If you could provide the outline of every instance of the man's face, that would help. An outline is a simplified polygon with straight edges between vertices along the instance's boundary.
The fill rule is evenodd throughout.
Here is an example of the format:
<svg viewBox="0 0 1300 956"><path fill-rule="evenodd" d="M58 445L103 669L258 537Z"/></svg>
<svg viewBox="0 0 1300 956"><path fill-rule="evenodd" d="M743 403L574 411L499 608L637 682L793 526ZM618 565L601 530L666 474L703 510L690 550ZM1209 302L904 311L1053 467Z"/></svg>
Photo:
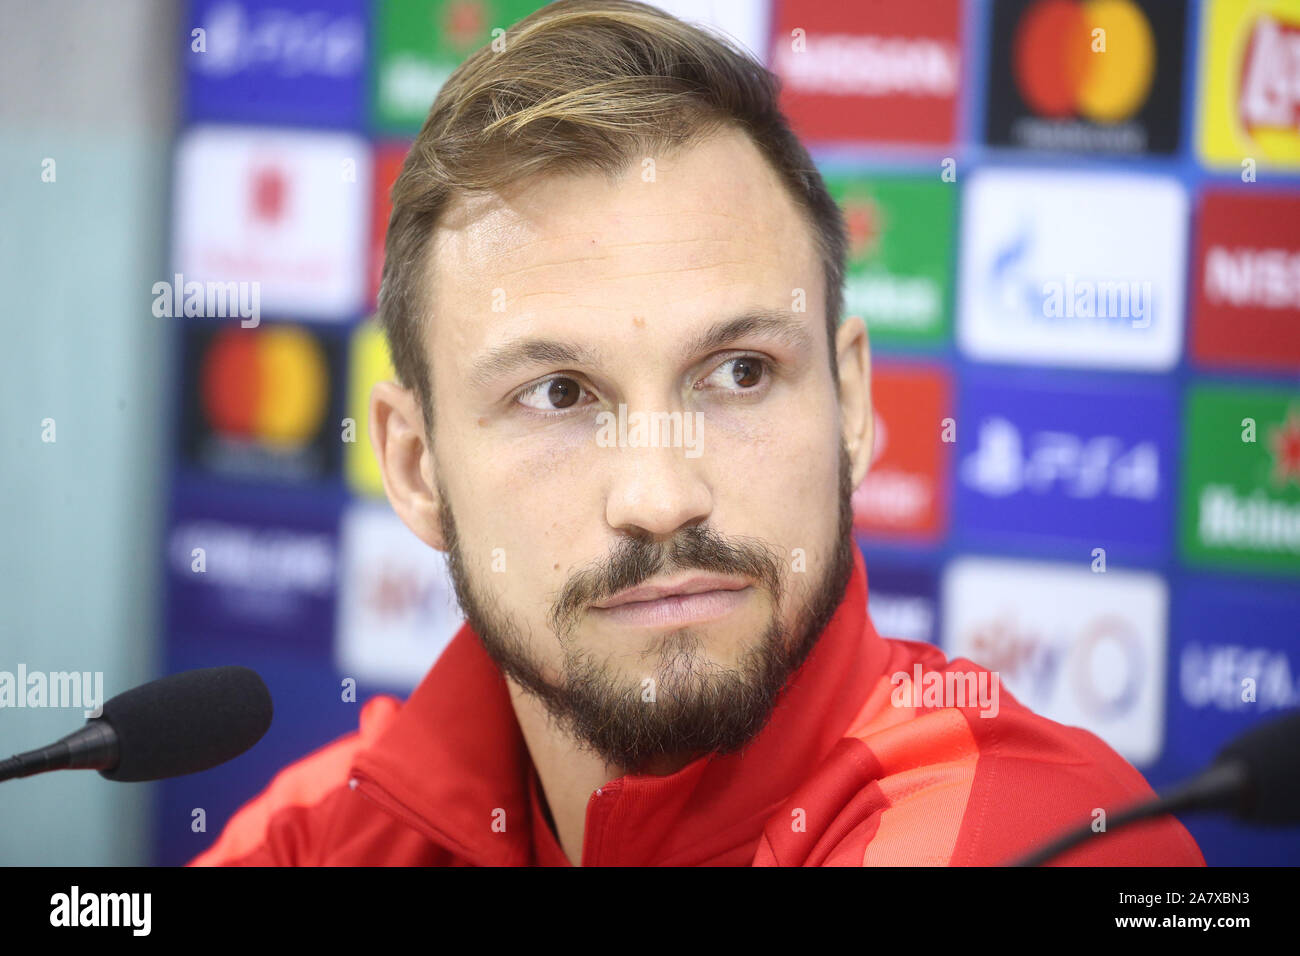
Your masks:
<svg viewBox="0 0 1300 956"><path fill-rule="evenodd" d="M634 770L660 758L736 749L761 728L785 679L806 655L842 595L851 566L850 470L825 325L824 278L810 228L753 144L730 131L630 170L614 182L599 174L547 178L452 205L430 243L429 357L434 390L433 465L441 531L463 610L502 669L611 764Z"/></svg>

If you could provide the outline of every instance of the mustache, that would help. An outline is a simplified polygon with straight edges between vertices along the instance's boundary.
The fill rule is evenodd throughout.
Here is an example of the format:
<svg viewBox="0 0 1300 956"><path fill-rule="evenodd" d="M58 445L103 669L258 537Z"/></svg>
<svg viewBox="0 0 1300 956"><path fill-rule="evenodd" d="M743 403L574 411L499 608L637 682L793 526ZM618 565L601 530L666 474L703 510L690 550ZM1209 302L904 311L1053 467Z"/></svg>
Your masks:
<svg viewBox="0 0 1300 956"><path fill-rule="evenodd" d="M578 571L561 590L550 615L551 626L561 641L571 632L589 605L641 584L658 574L671 571L698 570L753 579L762 584L772 596L774 604L779 605L783 587L781 559L775 549L757 539L741 537L726 538L712 528L698 524L682 530L669 542L662 543L636 537L624 538L609 556Z"/></svg>

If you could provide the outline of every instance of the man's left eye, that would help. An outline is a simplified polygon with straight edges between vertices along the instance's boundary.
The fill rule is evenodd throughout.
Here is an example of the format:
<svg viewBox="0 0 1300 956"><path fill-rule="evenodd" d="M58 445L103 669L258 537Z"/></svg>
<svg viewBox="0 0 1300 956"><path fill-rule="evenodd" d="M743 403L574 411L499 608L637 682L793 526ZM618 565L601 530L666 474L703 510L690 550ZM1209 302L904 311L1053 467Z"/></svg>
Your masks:
<svg viewBox="0 0 1300 956"><path fill-rule="evenodd" d="M699 387L712 387L730 390L744 390L753 388L760 384L766 371L764 361L748 355L727 360L720 365L701 382Z"/></svg>

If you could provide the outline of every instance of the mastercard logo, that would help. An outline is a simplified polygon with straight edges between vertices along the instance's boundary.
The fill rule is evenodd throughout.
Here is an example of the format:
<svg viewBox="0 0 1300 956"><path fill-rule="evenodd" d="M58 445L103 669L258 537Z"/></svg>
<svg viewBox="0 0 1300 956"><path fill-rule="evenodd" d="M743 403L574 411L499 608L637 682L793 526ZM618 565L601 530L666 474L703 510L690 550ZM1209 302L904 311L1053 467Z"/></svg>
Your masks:
<svg viewBox="0 0 1300 956"><path fill-rule="evenodd" d="M254 440L274 446L291 447L308 442L320 429L327 409L329 378L327 362L321 345L306 331L289 325L256 329L232 328L216 333L202 359L199 374L200 401L207 421L214 430L228 436Z"/></svg>
<svg viewBox="0 0 1300 956"><path fill-rule="evenodd" d="M1130 0L1041 0L1026 10L1017 26L1013 46L1013 71L1021 96L1032 110L1044 117L1062 119L1081 117L1100 123L1116 123L1131 117L1147 100L1155 74L1156 54L1154 35L1144 12Z"/></svg>

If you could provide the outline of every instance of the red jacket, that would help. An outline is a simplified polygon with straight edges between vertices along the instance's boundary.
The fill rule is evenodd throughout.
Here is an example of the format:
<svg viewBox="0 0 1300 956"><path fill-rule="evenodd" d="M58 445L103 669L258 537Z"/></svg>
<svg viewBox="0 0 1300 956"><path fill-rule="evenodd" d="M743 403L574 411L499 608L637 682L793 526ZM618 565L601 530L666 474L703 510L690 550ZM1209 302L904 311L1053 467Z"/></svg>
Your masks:
<svg viewBox="0 0 1300 956"><path fill-rule="evenodd" d="M700 758L668 777L625 775L596 790L587 805L583 865L999 865L1071 827L1092 821L1095 807L1111 813L1153 793L1140 773L1093 734L1034 715L1002 689L998 716L982 718L978 707L894 705L895 673L988 673L963 658L949 662L934 645L879 638L866 613L866 573L860 553L845 598L804 666L787 686L769 723L741 754ZM538 806L537 779L499 672L466 625L405 703L387 695L373 698L361 708L360 728L288 766L231 819L216 842L189 865L569 865ZM1180 822L1168 818L1088 840L1056 861L1084 865L1205 865L1197 845Z"/></svg>

